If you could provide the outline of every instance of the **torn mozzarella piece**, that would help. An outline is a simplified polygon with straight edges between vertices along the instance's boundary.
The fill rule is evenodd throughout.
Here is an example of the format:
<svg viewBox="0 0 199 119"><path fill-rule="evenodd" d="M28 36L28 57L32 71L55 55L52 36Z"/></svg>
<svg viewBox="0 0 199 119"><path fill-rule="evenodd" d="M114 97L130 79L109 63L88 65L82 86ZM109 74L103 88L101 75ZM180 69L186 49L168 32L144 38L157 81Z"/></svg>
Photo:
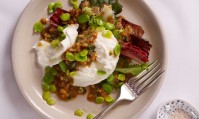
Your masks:
<svg viewBox="0 0 199 119"><path fill-rule="evenodd" d="M37 42L33 47L36 50L37 54L37 59L39 64L42 68L46 68L48 66L52 67L52 66L57 64L62 60L61 57L62 54L75 43L76 39L76 38L78 34L77 30L79 26L78 24L72 24L65 28L63 31L66 36L66 38L62 41L61 41L57 47L53 48L50 43L43 40Z"/></svg>
<svg viewBox="0 0 199 119"><path fill-rule="evenodd" d="M90 66L82 67L77 71L75 76L73 78L73 84L74 86L87 87L85 86L96 84L104 80L109 76L112 74L116 67L117 63L119 59L119 55L117 56L116 57L113 53L111 56L110 52L114 52L114 49L118 42L114 36L113 34L111 38L106 38L102 36L102 32L98 32L98 34L95 43L94 42L96 49L95 47L95 51L97 55L96 62L92 62ZM100 75L96 72L98 71L104 71L105 73L105 75Z"/></svg>

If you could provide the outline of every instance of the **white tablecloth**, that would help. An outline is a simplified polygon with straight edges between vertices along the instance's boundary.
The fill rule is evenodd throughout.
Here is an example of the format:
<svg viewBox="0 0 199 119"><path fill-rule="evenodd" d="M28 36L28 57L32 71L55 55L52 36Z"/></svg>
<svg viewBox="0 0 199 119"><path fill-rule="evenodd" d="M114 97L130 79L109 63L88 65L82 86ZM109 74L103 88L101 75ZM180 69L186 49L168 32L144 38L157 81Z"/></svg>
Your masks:
<svg viewBox="0 0 199 119"><path fill-rule="evenodd" d="M199 72L199 10L199 0L146 0L147 4L151 7L153 11L159 19L165 32L167 47L168 56L167 73L163 84L159 93L151 105L140 115L139 119L154 119L156 116L156 111L158 106L162 103L171 99L181 98L189 102L199 110L199 80L198 76ZM30 0L1 0L0 3L0 69L0 119L42 119L43 117L38 113L30 106L22 95L17 85L12 71L11 60L11 48L13 33L18 19L21 13Z"/></svg>

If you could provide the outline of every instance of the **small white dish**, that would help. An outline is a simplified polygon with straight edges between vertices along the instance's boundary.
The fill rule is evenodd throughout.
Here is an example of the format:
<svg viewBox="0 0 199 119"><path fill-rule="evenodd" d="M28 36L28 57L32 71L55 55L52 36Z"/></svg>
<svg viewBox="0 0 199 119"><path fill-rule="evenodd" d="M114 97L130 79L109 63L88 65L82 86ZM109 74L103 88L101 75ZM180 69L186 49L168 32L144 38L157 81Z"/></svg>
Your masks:
<svg viewBox="0 0 199 119"><path fill-rule="evenodd" d="M187 102L181 99L175 99L170 101L169 101L159 106L157 111L157 115L156 119L199 119L199 112L191 105Z"/></svg>

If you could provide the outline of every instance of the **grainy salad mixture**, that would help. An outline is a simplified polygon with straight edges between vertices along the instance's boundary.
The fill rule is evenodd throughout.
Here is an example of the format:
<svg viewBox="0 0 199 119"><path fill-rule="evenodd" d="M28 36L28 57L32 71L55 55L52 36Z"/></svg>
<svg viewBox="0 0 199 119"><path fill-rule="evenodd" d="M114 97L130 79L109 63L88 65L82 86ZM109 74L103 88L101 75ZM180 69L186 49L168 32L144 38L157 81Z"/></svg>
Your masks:
<svg viewBox="0 0 199 119"><path fill-rule="evenodd" d="M83 0L80 4L78 0L69 0L74 9L66 10L62 8L63 4L58 1L53 3L49 3L48 10L50 18L41 18L41 20L35 23L33 27L35 33L40 33L40 39L33 47L37 54L38 62L44 71L44 74L42 80L43 98L47 104L51 105L55 104L55 100L51 97L51 93L55 93L61 100L70 100L80 95L86 95L88 100L97 104L107 103L108 104L114 102L114 98L111 96L112 92L119 89L130 78L138 74L148 67L148 58L150 49L152 46L149 42L143 39L144 30L140 26L130 22L120 15L122 11L122 5L116 0ZM82 110L76 110L75 115L79 116L83 115ZM92 119L92 114L88 115L88 119Z"/></svg>

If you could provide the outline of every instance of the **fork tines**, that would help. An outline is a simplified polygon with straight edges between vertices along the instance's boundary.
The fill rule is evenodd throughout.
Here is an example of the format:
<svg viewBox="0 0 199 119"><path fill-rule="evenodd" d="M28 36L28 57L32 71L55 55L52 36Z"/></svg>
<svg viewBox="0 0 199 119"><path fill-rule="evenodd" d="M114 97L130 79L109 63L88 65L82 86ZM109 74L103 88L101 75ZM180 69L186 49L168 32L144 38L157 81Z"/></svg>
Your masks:
<svg viewBox="0 0 199 119"><path fill-rule="evenodd" d="M159 61L153 61L155 62L151 63L148 69L146 69L138 75L137 76L130 79L128 83L128 84L133 91L138 95L139 95L156 82L160 77L164 71L162 71L160 67L160 63L157 62Z"/></svg>

